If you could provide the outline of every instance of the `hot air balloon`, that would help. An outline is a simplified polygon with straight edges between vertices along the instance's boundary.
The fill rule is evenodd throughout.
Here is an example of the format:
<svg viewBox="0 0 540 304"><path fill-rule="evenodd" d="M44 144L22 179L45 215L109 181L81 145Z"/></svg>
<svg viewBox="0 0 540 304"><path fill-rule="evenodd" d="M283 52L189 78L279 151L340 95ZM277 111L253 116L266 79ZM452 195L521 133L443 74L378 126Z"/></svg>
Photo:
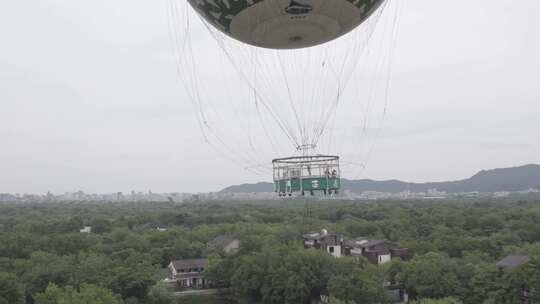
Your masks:
<svg viewBox="0 0 540 304"><path fill-rule="evenodd" d="M376 132L370 132L373 122L381 123L386 112L391 61L397 26L398 6L391 6L394 0L188 0L170 0L171 35L178 65L178 74L188 99L192 103L203 138L224 160L237 165L256 175L273 175L275 192L282 196L297 194L339 194L344 164L355 168L349 172L362 170L371 153ZM383 12L391 12L383 19Z"/></svg>
<svg viewBox="0 0 540 304"><path fill-rule="evenodd" d="M347 33L358 26L370 16L385 0L188 0L195 10L213 26L232 38L254 46L276 49L293 49L318 45L335 39Z"/></svg>

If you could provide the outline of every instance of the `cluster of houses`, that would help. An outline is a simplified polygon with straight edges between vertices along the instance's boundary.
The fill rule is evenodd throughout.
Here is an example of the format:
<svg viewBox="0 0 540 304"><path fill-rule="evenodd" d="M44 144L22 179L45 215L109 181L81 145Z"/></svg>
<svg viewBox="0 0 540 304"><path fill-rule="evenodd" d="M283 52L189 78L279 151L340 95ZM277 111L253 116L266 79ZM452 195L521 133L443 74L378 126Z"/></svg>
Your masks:
<svg viewBox="0 0 540 304"><path fill-rule="evenodd" d="M408 249L400 247L398 244L382 240L372 240L365 238L345 239L341 236L334 234L330 234L324 229L320 232L310 233L303 236L303 243L305 248L312 248L324 251L337 258L344 256L348 256L357 257L362 256L366 258L374 264L382 264L387 262L394 258L409 259L410 255ZM170 262L168 266L164 271L166 277L165 282L174 283L180 288L206 288L211 286L210 282L204 278L204 271L208 265L208 260L204 258L196 259L175 260ZM240 247L240 241L237 237L224 235L221 235L207 243L207 248L214 250L220 250L226 253L235 253Z"/></svg>
<svg viewBox="0 0 540 304"><path fill-rule="evenodd" d="M336 258L347 256L352 257L363 257L374 264L380 265L397 258L408 261L412 256L407 248L402 247L398 244L384 240L376 240L365 238L346 239L336 234L330 234L324 229L319 232L310 233L303 235L303 244L305 248L311 248L324 251ZM212 287L212 283L204 278L204 271L208 265L208 259L203 258L199 259L172 260L164 271L166 277L165 281L174 284L181 289L199 289ZM240 240L233 236L221 235L206 244L209 249L231 253L237 252L240 247ZM530 258L525 255L509 255L496 264L501 271L518 267L527 262ZM400 284L389 284L386 288L389 292L395 295L400 302L408 302L408 295ZM533 303L530 299L538 299L539 294L525 285L520 292L524 303Z"/></svg>
<svg viewBox="0 0 540 304"><path fill-rule="evenodd" d="M352 239L346 239L339 235L335 234L329 234L325 228L318 232L314 232L303 235L304 248L312 248L324 251L337 258L345 256L354 257L363 257L374 264L381 265L390 261L395 258L399 258L403 260L409 260L411 255L408 249L400 246L399 244L385 240L370 239L363 237ZM393 284L387 283L385 287L388 293L400 302L408 302L408 295L405 289L398 284ZM328 295L321 295L321 303L328 303Z"/></svg>
<svg viewBox="0 0 540 304"><path fill-rule="evenodd" d="M390 261L395 258L400 258L407 261L410 257L409 250L400 246L399 244L383 240L371 240L367 238L344 239L342 236L334 234L328 234L327 230L324 229L319 232L311 233L303 235L304 247L309 248L314 248L322 250L337 258L344 256L358 257L363 256L371 262L375 264L383 264Z"/></svg>

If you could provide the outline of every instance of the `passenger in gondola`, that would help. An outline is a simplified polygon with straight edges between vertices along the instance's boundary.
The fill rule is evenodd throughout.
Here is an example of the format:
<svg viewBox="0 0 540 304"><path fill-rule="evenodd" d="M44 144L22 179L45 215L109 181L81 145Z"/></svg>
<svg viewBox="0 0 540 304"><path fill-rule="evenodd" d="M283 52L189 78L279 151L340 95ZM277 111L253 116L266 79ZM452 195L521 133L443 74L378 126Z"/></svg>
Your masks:
<svg viewBox="0 0 540 304"><path fill-rule="evenodd" d="M330 176L330 171L328 167L327 166L324 172L325 176L328 177Z"/></svg>
<svg viewBox="0 0 540 304"><path fill-rule="evenodd" d="M334 168L334 170L332 170L332 176L333 178L337 177L337 172Z"/></svg>

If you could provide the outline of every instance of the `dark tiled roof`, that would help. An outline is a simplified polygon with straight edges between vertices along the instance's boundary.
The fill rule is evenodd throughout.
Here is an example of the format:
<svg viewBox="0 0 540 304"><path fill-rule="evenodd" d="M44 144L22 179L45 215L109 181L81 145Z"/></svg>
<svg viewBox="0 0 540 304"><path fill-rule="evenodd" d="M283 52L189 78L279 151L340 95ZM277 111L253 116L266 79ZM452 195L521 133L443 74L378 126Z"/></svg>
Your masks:
<svg viewBox="0 0 540 304"><path fill-rule="evenodd" d="M388 250L391 249L399 248L399 245L385 240L368 240L368 241L357 246L358 248L373 249L377 250L378 249L383 249L383 248Z"/></svg>
<svg viewBox="0 0 540 304"><path fill-rule="evenodd" d="M359 237L361 238L351 239L344 240L344 244L347 246L355 248L360 248L360 245L364 243L367 243L368 239L367 238Z"/></svg>
<svg viewBox="0 0 540 304"><path fill-rule="evenodd" d="M513 255L509 255L501 260L496 264L497 267L506 268L514 268L519 266L527 262L528 262L529 258L527 255L519 255L511 254Z"/></svg>
<svg viewBox="0 0 540 304"><path fill-rule="evenodd" d="M207 266L208 264L208 259L189 259L185 260L178 260L170 262L173 264L173 265L175 269L179 269L198 268L203 268Z"/></svg>
<svg viewBox="0 0 540 304"><path fill-rule="evenodd" d="M322 245L333 246L340 245L342 240L340 236L333 234L311 233L303 235L304 240L307 241L316 241L320 244Z"/></svg>
<svg viewBox="0 0 540 304"><path fill-rule="evenodd" d="M151 223L147 223L141 226L141 228L146 229L151 229L164 228L164 226L154 222L149 222Z"/></svg>
<svg viewBox="0 0 540 304"><path fill-rule="evenodd" d="M337 235L325 235L324 237L320 239L320 243L328 246L332 246L341 245L341 238Z"/></svg>
<svg viewBox="0 0 540 304"><path fill-rule="evenodd" d="M367 242L359 245L359 247L364 248L368 248L372 247L386 243L386 241L382 240L368 240Z"/></svg>
<svg viewBox="0 0 540 304"><path fill-rule="evenodd" d="M319 240L325 237L326 235L318 233L314 232L316 233L311 233L303 235L303 238L307 240Z"/></svg>
<svg viewBox="0 0 540 304"><path fill-rule="evenodd" d="M237 238L233 236L222 235L218 236L209 242L208 243L209 246L216 248L223 248L235 240L237 240Z"/></svg>
<svg viewBox="0 0 540 304"><path fill-rule="evenodd" d="M409 251L408 248L390 248L390 253L391 251L392 255L403 257L405 257L409 255Z"/></svg>
<svg viewBox="0 0 540 304"><path fill-rule="evenodd" d="M370 252L377 253L379 255L384 255L391 254L391 251L387 248L382 248L378 249L373 249L375 250L366 249L366 252Z"/></svg>

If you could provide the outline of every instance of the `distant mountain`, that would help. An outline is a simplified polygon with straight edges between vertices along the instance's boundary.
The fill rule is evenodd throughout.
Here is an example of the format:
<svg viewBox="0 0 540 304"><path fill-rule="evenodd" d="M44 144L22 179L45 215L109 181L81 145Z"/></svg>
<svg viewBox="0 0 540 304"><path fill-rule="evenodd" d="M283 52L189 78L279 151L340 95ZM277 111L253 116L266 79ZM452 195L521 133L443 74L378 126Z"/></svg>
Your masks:
<svg viewBox="0 0 540 304"><path fill-rule="evenodd" d="M431 189L435 189L449 193L473 192L476 191L480 192L519 191L531 189L540 189L540 165L531 164L517 167L483 170L471 177L463 180L443 182L411 183L396 180L376 181L367 179L355 180L342 179L342 189L351 191L359 194L365 191L372 191L392 193L396 193L408 190L412 192L425 192ZM261 182L254 184L246 184L227 187L220 192L224 193L228 192L237 193L262 192L269 192L273 191L273 183Z"/></svg>
<svg viewBox="0 0 540 304"><path fill-rule="evenodd" d="M272 192L273 190L273 184L268 182L258 182L260 183L250 184L246 184L236 185L230 186L220 191L220 193L243 193L264 192Z"/></svg>

